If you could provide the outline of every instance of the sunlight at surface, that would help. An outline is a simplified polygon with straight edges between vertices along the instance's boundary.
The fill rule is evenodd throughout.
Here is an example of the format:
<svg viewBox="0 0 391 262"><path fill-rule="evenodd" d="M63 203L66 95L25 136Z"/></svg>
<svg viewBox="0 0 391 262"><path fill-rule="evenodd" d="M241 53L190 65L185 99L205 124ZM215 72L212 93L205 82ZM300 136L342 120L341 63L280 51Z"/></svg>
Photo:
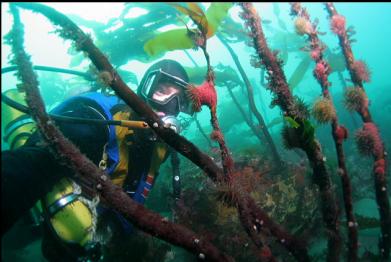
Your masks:
<svg viewBox="0 0 391 262"><path fill-rule="evenodd" d="M125 18L135 18L140 16L143 15L147 14L149 12L145 9L136 7L132 7L134 8L129 9L127 13L124 17Z"/></svg>
<svg viewBox="0 0 391 262"><path fill-rule="evenodd" d="M95 20L101 23L107 23L111 18L115 17L119 17L124 7L124 3L114 2L110 3L98 2L72 2L74 3L66 2L51 2L53 3L48 2L43 4L50 6L63 13L68 14L76 14L81 16L85 19L90 20Z"/></svg>

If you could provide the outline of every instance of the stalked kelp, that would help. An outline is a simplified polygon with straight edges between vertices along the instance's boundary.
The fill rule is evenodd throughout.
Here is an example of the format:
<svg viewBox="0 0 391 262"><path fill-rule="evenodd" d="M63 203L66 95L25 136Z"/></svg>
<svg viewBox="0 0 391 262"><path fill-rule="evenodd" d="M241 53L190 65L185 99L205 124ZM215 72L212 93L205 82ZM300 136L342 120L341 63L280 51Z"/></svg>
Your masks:
<svg viewBox="0 0 391 262"><path fill-rule="evenodd" d="M211 115L211 122L213 129L213 131L210 136L212 140L214 140L218 142L220 148L223 165L223 170L226 175L228 175L232 172L233 166L233 162L220 129L216 113L217 105L217 96L215 88L215 75L210 63L210 58L207 49L207 38L210 37L210 32L214 33L215 27L209 24L216 21L208 21L213 18L208 19L202 9L197 4L191 3L188 9L179 5L173 5L182 12L188 15L197 26L197 28L193 31L187 28L189 36L191 37L193 45L197 48L201 48L205 57L207 65L207 70L205 80L201 85L197 87L191 84L187 88L188 95L192 102L193 110L198 113L201 109L201 106L206 105L210 109ZM221 21L222 17L218 20ZM213 12L214 15L217 12Z"/></svg>
<svg viewBox="0 0 391 262"><path fill-rule="evenodd" d="M356 135L359 148L363 148L362 138L369 138L364 141L370 141L371 145L369 147L371 154L374 159L373 172L375 182L376 198L378 204L381 221L381 227L382 235L379 241L380 254L385 259L390 258L391 238L391 213L390 209L389 196L386 178L386 152L379 132L373 120L369 109L369 105L366 101L363 83L370 81L370 74L365 62L355 59L351 46L354 30L350 27L346 28L346 21L345 17L339 14L332 3L326 3L325 6L330 18L330 23L332 31L338 36L340 46L345 57L346 66L348 70L355 89L357 89L355 96L358 97L357 106L353 105L352 96L347 98L348 103L352 106L360 116L363 122L363 127ZM350 94L354 94L353 89L350 89Z"/></svg>
<svg viewBox="0 0 391 262"><path fill-rule="evenodd" d="M199 13L194 14L188 8L183 11L188 13L193 21L197 26L194 42L196 46L201 48L204 54L206 60L207 66L206 78L203 84L197 87L191 85L188 90L190 98L193 100L193 107L196 112L200 110L202 105L207 105L211 112L211 124L213 128L211 138L219 143L223 168L225 176L217 180L221 183L227 183L229 189L225 194L231 197L238 209L238 213L241 223L256 246L262 249L259 259L272 262L274 258L268 246L263 243L262 237L258 234L258 230L253 231L254 227L262 231L265 226L267 230L271 230L272 234L280 237L280 239L284 239L282 243L298 258L300 253L300 259L306 260L307 256L305 248L293 237L283 230L279 225L272 221L264 211L257 207L254 200L245 192L241 188L235 179L235 172L232 159L226 146L223 134L221 132L216 114L217 98L216 91L214 85L215 77L214 72L210 64L210 58L206 48L207 44L208 20L203 20L198 17L203 13L196 8ZM265 221L265 225L258 225L260 220Z"/></svg>
<svg viewBox="0 0 391 262"><path fill-rule="evenodd" d="M300 3L291 3L291 12L292 16L297 17L295 25L298 32L298 21L300 21L301 30L303 34L307 36L308 48L311 57L316 64L313 73L321 88L323 98L316 101L313 107L314 117L321 123L331 123L331 128L337 155L338 163L338 174L341 178L342 182L343 196L347 221L347 227L349 231L349 245L348 261L357 261L358 243L357 223L353 213L352 198L352 188L345 162L345 154L343 148L343 142L347 137L347 129L343 126L339 124L338 119L332 98L330 94L329 88L332 84L328 81L328 77L331 71L329 64L324 57L325 44L321 42L318 36L318 32L317 25L311 21L310 16L305 8L302 7Z"/></svg>
<svg viewBox="0 0 391 262"><path fill-rule="evenodd" d="M138 227L175 244L180 245L197 254L202 259L222 261L231 259L220 252L205 240L201 241L190 231L183 227L175 225L167 221L143 208L137 208L134 204L121 189L114 187L107 177L101 175L96 167L87 159L81 156L76 149L63 138L49 121L49 130L46 130L45 120L42 126L48 141L54 148L59 150L64 149L60 155L65 158L70 166L82 168L78 172L85 175L84 179L86 184L90 184L92 191L98 191L101 196L101 200L110 204ZM99 71L109 75L107 84L114 89L117 94L121 98L138 113L146 118L146 122L164 141L197 164L214 180L224 181L221 171L210 158L202 153L191 143L163 124L156 114L126 85L107 59L93 43L90 37L86 35L71 21L67 17L48 7L38 4L13 4L13 11L17 7L27 9L44 14L53 23L62 28L57 31L61 37L75 41L77 49L86 53ZM248 232L256 243L261 244L256 232L251 230L257 221L262 221L261 225L256 227L262 230L268 230L279 239L280 243L284 246L299 260L307 261L308 257L303 242L288 234L261 209L257 206L254 200L244 192L236 192L238 204L242 206L240 216ZM37 100L31 99L33 108L38 105L37 111L39 118L48 119L36 89L34 89ZM264 251L259 258L270 259L271 252ZM213 74L207 74L207 80L213 80ZM87 181L88 174L92 175L92 181ZM33 78L36 87L36 79ZM208 56L204 49L207 60ZM214 133L220 138L219 134ZM29 70L31 71L31 64Z"/></svg>
<svg viewBox="0 0 391 262"><path fill-rule="evenodd" d="M341 241L339 231L337 209L333 190L328 172L326 168L325 161L319 142L315 139L313 126L308 120L306 114L303 114L303 106L293 97L286 80L284 72L282 69L282 61L278 58L277 53L271 51L268 46L262 28L259 15L254 7L251 3L240 3L243 10L241 15L246 27L249 31L249 35L252 40L258 62L261 65L265 68L268 78L268 88L273 92L274 96L273 104L279 106L286 117L292 118L300 126L289 129L296 135L292 136L299 138L297 142L295 142L296 146L305 151L309 160L312 164L314 180L321 192L321 200L323 219L329 234L329 248L328 259L332 261L338 260L340 251Z"/></svg>

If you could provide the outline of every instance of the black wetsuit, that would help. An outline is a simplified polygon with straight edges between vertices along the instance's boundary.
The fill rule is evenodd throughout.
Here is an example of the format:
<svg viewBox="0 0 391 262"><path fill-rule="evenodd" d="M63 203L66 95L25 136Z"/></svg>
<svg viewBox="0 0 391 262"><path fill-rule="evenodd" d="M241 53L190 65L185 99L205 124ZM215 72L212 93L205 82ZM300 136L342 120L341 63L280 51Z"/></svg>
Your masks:
<svg viewBox="0 0 391 262"><path fill-rule="evenodd" d="M2 235L9 230L16 221L24 215L41 198L46 195L59 180L65 176L74 176L68 167L61 165L47 147L39 146L40 142L40 135L36 131L25 144L25 145L15 150L7 150L2 152L1 197L2 224L1 229ZM71 140L80 150L83 153L97 165L101 159L104 145L108 138L108 131L106 125L80 124L57 122L56 124L65 136ZM95 119L102 119L102 117L95 111L88 107L82 106L72 105L73 112L65 112L61 115ZM98 110L100 108L93 106Z"/></svg>

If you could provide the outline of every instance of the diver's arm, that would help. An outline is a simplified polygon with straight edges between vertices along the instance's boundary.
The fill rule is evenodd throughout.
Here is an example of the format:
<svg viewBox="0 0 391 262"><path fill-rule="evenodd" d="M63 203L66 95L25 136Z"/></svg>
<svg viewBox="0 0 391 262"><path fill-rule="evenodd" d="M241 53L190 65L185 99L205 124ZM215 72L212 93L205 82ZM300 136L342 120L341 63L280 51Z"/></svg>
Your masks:
<svg viewBox="0 0 391 262"><path fill-rule="evenodd" d="M53 185L63 177L66 173L66 169L58 164L51 153L47 149L35 147L23 147L11 151L7 150L2 152L1 190L1 204L2 220L1 233L2 235L22 216L46 193L49 192Z"/></svg>

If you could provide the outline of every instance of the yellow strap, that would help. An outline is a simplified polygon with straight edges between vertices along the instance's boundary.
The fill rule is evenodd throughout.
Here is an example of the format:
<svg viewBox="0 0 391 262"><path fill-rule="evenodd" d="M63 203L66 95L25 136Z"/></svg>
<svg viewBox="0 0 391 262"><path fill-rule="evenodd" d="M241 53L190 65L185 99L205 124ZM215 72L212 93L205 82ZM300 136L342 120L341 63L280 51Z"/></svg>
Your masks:
<svg viewBox="0 0 391 262"><path fill-rule="evenodd" d="M140 128L144 129L149 128L149 126L146 122L142 121L135 121L125 120L121 120L121 126L127 127L130 128Z"/></svg>
<svg viewBox="0 0 391 262"><path fill-rule="evenodd" d="M155 177L156 172L159 170L160 166L165 159L165 158L167 155L167 150L168 148L166 144L162 143L158 143L155 147L152 154L151 162L150 166L151 164L148 174L150 176Z"/></svg>

